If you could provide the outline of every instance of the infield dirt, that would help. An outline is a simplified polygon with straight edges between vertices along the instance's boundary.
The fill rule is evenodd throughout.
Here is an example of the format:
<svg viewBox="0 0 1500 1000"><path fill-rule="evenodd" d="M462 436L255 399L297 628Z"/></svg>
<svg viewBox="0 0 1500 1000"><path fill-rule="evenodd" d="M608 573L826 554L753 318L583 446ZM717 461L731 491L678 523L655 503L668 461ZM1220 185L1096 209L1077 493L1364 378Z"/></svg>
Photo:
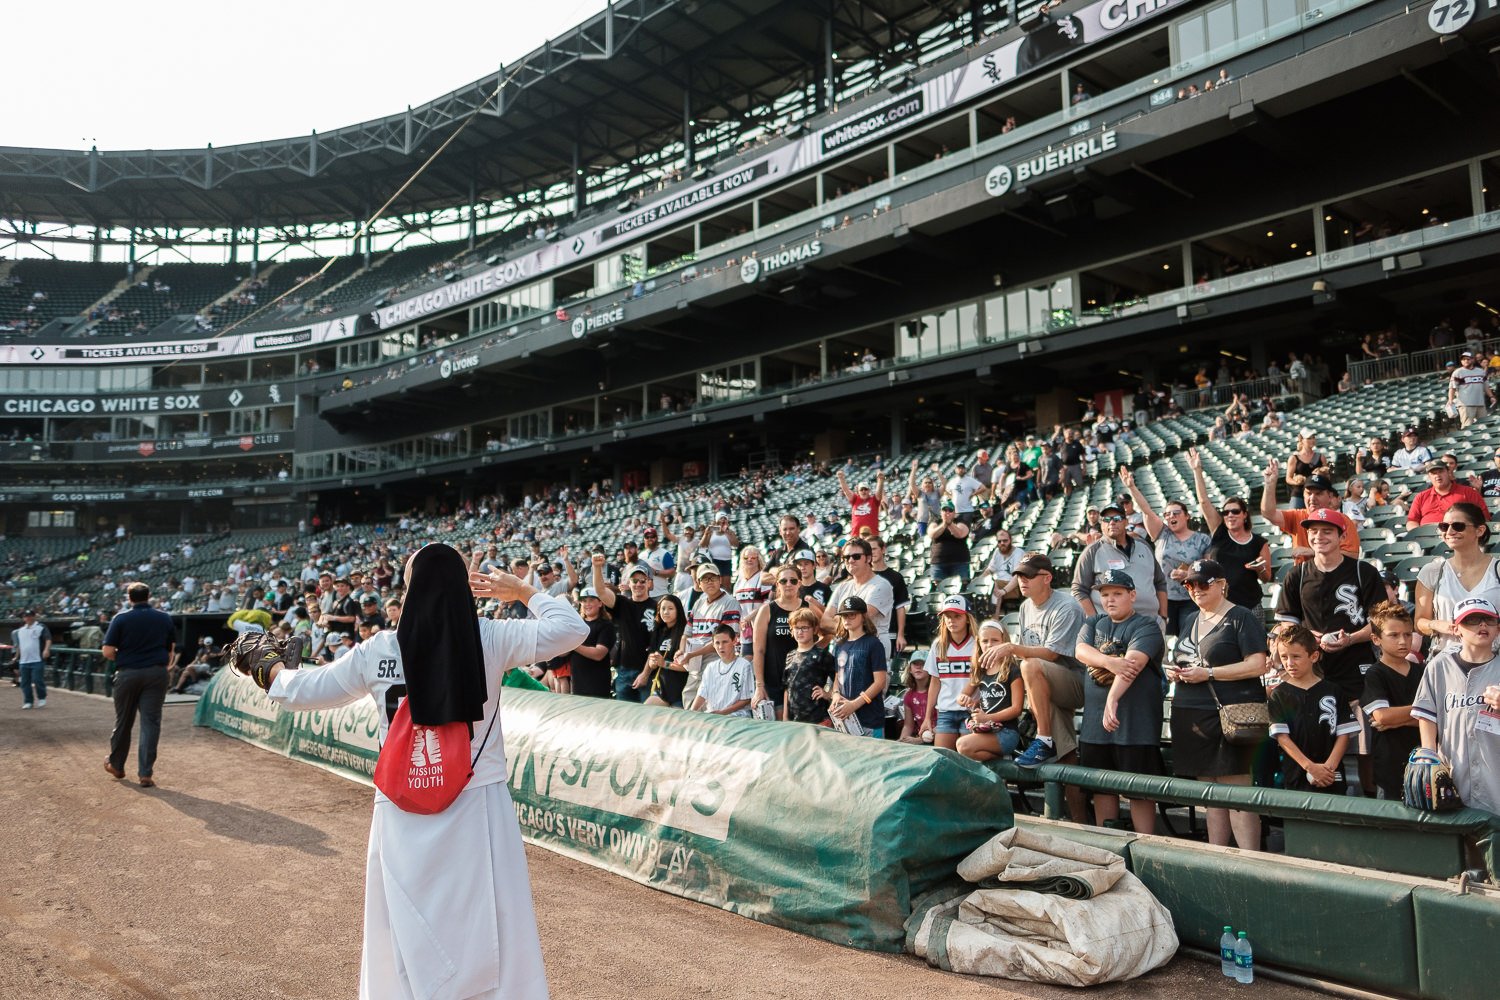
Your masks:
<svg viewBox="0 0 1500 1000"><path fill-rule="evenodd" d="M372 793L369 788L191 725L192 705L167 706L154 789L135 784L133 754L122 782L102 770L114 713L109 700L54 691L46 708L22 712L18 690L0 682L0 828L8 857L0 900L0 998L226 998L352 998L357 994L365 847ZM932 997L946 1000L1079 997L1080 991L944 974L911 957L856 951L775 928L647 888L530 846L527 853L552 995L560 999L803 998L864 1000L876 996ZM1086 991L1089 997L1141 999L1226 996L1234 989L1213 966L1182 958L1143 980ZM1265 980L1254 987L1260 1000L1289 1000L1320 995Z"/></svg>

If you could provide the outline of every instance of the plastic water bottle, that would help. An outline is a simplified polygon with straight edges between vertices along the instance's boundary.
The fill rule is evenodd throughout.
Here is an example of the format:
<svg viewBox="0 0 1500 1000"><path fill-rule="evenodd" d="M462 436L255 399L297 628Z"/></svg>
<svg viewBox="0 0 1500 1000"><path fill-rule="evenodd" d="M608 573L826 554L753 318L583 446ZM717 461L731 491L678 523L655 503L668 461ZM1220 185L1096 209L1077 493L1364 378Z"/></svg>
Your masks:
<svg viewBox="0 0 1500 1000"><path fill-rule="evenodd" d="M1235 974L1235 957L1236 939L1231 926L1225 924L1219 945L1221 956L1221 971L1224 976L1232 978Z"/></svg>
<svg viewBox="0 0 1500 1000"><path fill-rule="evenodd" d="M1254 979L1253 960L1253 949L1245 931L1240 931L1234 950L1234 977L1237 983L1248 984L1253 983Z"/></svg>

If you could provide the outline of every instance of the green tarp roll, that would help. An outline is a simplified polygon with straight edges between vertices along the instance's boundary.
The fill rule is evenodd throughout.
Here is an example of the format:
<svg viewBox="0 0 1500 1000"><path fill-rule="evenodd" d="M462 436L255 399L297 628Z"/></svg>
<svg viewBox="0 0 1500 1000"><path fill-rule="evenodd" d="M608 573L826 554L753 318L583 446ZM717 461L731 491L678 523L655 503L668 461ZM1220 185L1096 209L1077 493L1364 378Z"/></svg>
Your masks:
<svg viewBox="0 0 1500 1000"><path fill-rule="evenodd" d="M503 721L513 797L525 839L658 888L834 942L870 949L900 951L912 898L953 877L956 862L1013 821L1007 792L994 773L947 752L845 735L815 726L720 717L583 698L517 692L507 693Z"/></svg>

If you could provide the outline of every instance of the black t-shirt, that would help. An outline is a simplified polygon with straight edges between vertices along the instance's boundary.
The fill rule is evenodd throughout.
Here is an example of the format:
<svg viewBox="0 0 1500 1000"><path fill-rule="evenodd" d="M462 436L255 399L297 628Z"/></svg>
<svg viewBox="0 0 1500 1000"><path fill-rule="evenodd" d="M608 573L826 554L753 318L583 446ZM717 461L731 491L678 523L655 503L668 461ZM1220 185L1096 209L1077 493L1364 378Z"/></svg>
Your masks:
<svg viewBox="0 0 1500 1000"><path fill-rule="evenodd" d="M652 629L648 640L647 651L660 653L669 664L680 645L685 628L682 622L669 628L657 622ZM663 667L652 681L649 690L672 705L681 701L687 677L686 672L673 670Z"/></svg>
<svg viewBox="0 0 1500 1000"><path fill-rule="evenodd" d="M637 672L645 665L651 631L655 623L656 600L639 601L617 594L611 612L618 636L620 647L619 668L624 671Z"/></svg>
<svg viewBox="0 0 1500 1000"><path fill-rule="evenodd" d="M826 609L831 593L831 585L819 581L799 587L799 596L805 600L810 598Z"/></svg>
<svg viewBox="0 0 1500 1000"><path fill-rule="evenodd" d="M353 616L351 621L340 621L332 623L331 631L339 631L357 637L356 627L362 615L360 604L352 595L335 600L330 610L330 616Z"/></svg>
<svg viewBox="0 0 1500 1000"><path fill-rule="evenodd" d="M929 562L934 566L948 566L969 562L970 554L967 538L956 538L949 527L931 540Z"/></svg>
<svg viewBox="0 0 1500 1000"><path fill-rule="evenodd" d="M1069 440L1062 445L1061 450L1062 461L1065 466L1078 466L1082 464L1086 451L1081 441Z"/></svg>
<svg viewBox="0 0 1500 1000"><path fill-rule="evenodd" d="M815 701L812 697L812 688L821 686L826 691L830 689L836 672L834 657L824 648L814 647L807 651L794 651L787 656L783 679L789 702L786 718L790 721L820 723L828 718L827 701Z"/></svg>
<svg viewBox="0 0 1500 1000"><path fill-rule="evenodd" d="M1500 469L1491 468L1482 473L1480 492L1485 499L1488 507L1492 511L1497 509L1497 503L1500 503Z"/></svg>
<svg viewBox="0 0 1500 1000"><path fill-rule="evenodd" d="M1223 618L1199 637L1197 624L1200 612L1193 610L1183 623L1174 656L1176 664L1216 667L1242 662L1252 654L1268 652L1266 631L1259 615L1232 603ZM1215 694L1223 705L1265 701L1264 687L1259 677L1242 680L1189 683L1178 683L1173 698L1173 708L1216 709Z"/></svg>
<svg viewBox="0 0 1500 1000"><path fill-rule="evenodd" d="M769 698L780 705L785 688L785 667L788 655L796 649L796 644L791 635L789 620L792 611L786 611L774 600L765 605L768 617L763 664L764 684Z"/></svg>
<svg viewBox="0 0 1500 1000"><path fill-rule="evenodd" d="M1403 676L1377 659L1365 675L1361 704L1367 714L1385 708L1409 706L1413 703L1424 672L1424 665L1408 662L1407 674ZM1416 727L1404 726L1387 730L1374 730L1372 751L1376 782L1379 787L1393 789L1401 784L1408 755L1420 744L1420 730Z"/></svg>
<svg viewBox="0 0 1500 1000"><path fill-rule="evenodd" d="M1268 699L1268 710L1272 722L1270 732L1273 738L1286 733L1307 758L1316 763L1327 762L1339 735L1353 737L1358 729L1347 700L1325 679L1319 679L1311 688L1303 689L1285 681L1274 689ZM1334 785L1322 788L1312 785L1305 770L1289 755L1282 753L1283 787L1288 789L1332 792L1336 793L1342 788L1342 780L1336 780Z"/></svg>
<svg viewBox="0 0 1500 1000"><path fill-rule="evenodd" d="M574 694L592 697L611 698L613 693L608 658L593 661L575 650L568 655L572 678L572 689ZM612 623L602 616L588 623L589 635L578 645L583 646L613 646L615 639L615 629Z"/></svg>
<svg viewBox="0 0 1500 1000"><path fill-rule="evenodd" d="M1253 570L1245 569L1246 564L1257 559L1265 540L1253 534L1248 542L1240 543L1231 538L1225 525L1221 523L1212 535L1210 545L1204 557L1217 562L1223 567L1227 584L1227 595L1230 601L1238 605L1254 610L1260 609L1263 593L1261 582Z"/></svg>
<svg viewBox="0 0 1500 1000"><path fill-rule="evenodd" d="M884 569L877 571L878 575L890 583L893 595L892 606L893 610L910 603L910 593L907 583L899 571L888 566ZM894 613L891 622L891 630L894 634L895 627Z"/></svg>
<svg viewBox="0 0 1500 1000"><path fill-rule="evenodd" d="M1284 579L1276 614L1278 619L1299 622L1319 634L1335 631L1354 632L1366 626L1369 610L1386 599L1385 588L1376 569L1345 556L1336 568L1326 573L1318 569L1312 560L1293 567ZM1365 641L1331 653L1324 652L1321 662L1324 676L1347 701L1358 699L1363 692L1363 674L1376 659L1370 644Z"/></svg>

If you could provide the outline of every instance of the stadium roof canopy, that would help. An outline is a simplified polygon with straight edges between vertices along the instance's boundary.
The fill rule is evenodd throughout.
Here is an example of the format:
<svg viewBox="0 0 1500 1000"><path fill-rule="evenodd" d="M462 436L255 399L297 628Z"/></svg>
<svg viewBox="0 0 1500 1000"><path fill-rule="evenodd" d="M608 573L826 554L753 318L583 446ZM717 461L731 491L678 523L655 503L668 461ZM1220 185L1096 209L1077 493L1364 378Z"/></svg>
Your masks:
<svg viewBox="0 0 1500 1000"><path fill-rule="evenodd" d="M419 106L380 119L301 137L202 149L113 151L0 147L0 215L23 221L113 227L236 227L361 219L381 205L466 117L478 117L392 206L390 213L408 215L513 197L628 163L682 139L689 122L748 122L790 91L803 91L811 108L823 106L826 73L862 60L898 65L926 28L1005 8L994 0L617 0L609 8L498 72ZM411 24L412 32L463 38L462 24ZM417 45L399 58L441 58L440 50ZM370 61L362 72L384 72L385 64Z"/></svg>

